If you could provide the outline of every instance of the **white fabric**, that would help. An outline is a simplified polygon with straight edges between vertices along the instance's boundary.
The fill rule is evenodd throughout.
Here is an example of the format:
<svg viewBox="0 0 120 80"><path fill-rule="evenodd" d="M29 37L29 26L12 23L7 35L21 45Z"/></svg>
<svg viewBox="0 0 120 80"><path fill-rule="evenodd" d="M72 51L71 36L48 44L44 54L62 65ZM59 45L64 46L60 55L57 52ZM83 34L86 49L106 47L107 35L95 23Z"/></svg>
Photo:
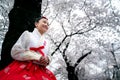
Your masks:
<svg viewBox="0 0 120 80"><path fill-rule="evenodd" d="M19 39L18 40L14 45L12 48L11 53L11 57L12 55L13 59L22 61L29 60L39 60L41 56L42 55L36 52L31 51L29 50L31 46L32 47L39 47L44 45L45 49L44 47L43 52L46 54L44 55L48 55L48 51L50 51L48 49L49 45L47 41L48 40L44 40L46 39L42 36L41 35L36 28L35 28L33 32L29 32L27 31L23 32Z"/></svg>

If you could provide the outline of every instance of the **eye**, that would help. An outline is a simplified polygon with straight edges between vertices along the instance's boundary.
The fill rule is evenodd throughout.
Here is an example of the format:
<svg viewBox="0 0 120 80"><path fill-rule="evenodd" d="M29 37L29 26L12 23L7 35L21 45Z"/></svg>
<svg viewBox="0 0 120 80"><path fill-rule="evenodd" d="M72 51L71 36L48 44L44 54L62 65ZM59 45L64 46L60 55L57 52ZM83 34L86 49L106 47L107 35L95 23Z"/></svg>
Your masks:
<svg viewBox="0 0 120 80"><path fill-rule="evenodd" d="M47 21L43 21L43 23L48 25L49 27L49 23Z"/></svg>

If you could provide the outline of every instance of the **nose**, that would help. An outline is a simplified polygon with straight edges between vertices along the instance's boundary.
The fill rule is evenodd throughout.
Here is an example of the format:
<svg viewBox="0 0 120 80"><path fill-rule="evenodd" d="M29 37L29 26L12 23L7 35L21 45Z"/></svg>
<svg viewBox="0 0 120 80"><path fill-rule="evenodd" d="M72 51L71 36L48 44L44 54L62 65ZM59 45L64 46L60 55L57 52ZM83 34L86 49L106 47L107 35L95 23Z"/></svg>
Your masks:
<svg viewBox="0 0 120 80"><path fill-rule="evenodd" d="M48 24L46 22L45 26L48 30Z"/></svg>
<svg viewBox="0 0 120 80"><path fill-rule="evenodd" d="M47 22L45 25L46 26L48 26Z"/></svg>
<svg viewBox="0 0 120 80"><path fill-rule="evenodd" d="M44 25L49 26L49 24L47 23Z"/></svg>

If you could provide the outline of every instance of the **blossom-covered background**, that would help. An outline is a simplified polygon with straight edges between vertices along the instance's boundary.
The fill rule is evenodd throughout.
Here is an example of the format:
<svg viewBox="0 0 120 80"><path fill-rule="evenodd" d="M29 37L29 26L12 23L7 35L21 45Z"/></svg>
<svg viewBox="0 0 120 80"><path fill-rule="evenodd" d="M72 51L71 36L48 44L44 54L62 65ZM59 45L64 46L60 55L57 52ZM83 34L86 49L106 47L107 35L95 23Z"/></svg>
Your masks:
<svg viewBox="0 0 120 80"><path fill-rule="evenodd" d="M119 0L43 0L42 3L42 13L43 15L48 17L49 19L50 28L47 34L46 38L48 38L49 39L51 44L50 48L50 52L52 55L52 61L48 68L54 72L57 78L57 80L71 80L69 79L73 76L78 78L75 79L82 80L106 80L110 79L115 80L120 80L120 10L118 6L120 2ZM8 14L11 9L12 9L14 2L14 0L0 0L0 44L1 46L5 36L5 34L8 29L9 23Z"/></svg>

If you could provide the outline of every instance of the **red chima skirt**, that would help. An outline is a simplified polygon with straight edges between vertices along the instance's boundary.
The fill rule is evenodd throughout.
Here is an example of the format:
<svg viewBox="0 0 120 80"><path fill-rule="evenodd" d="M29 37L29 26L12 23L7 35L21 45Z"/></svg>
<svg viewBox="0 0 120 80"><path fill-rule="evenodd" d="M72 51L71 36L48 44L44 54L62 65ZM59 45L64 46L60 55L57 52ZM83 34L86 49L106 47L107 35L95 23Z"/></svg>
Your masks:
<svg viewBox="0 0 120 80"><path fill-rule="evenodd" d="M45 67L39 65L31 62L19 61L15 61L17 60L14 61L4 69L0 71L0 80L56 80L56 78L54 74L49 70Z"/></svg>

